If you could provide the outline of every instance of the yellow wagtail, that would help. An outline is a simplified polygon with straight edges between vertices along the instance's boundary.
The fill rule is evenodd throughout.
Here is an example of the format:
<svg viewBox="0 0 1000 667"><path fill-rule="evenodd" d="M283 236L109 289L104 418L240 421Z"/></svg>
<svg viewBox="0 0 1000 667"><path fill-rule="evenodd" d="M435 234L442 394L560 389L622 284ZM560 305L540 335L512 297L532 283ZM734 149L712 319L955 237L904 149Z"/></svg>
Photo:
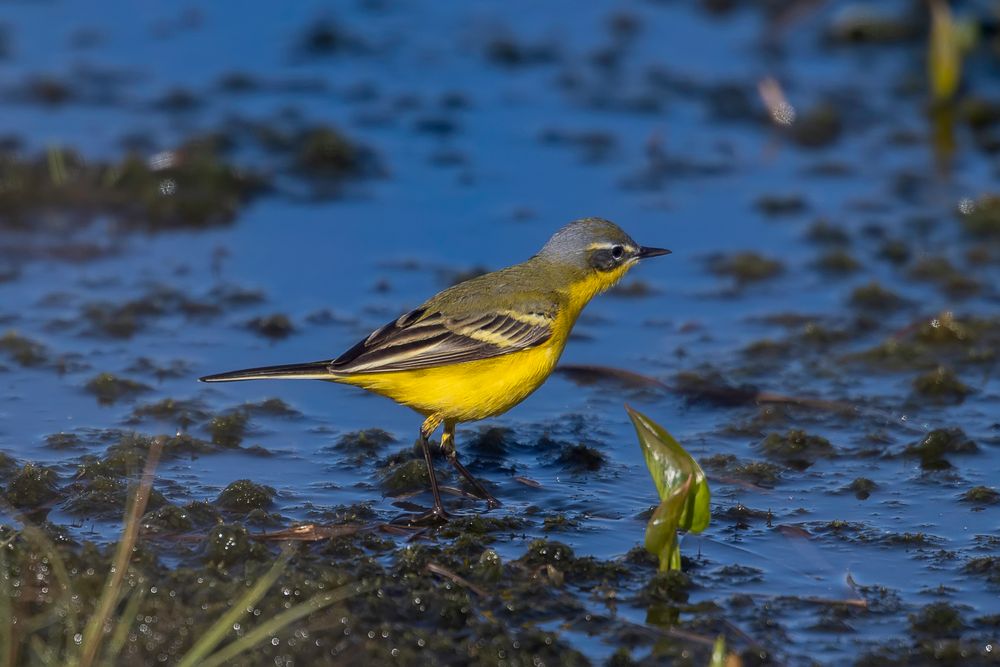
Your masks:
<svg viewBox="0 0 1000 667"><path fill-rule="evenodd" d="M640 246L616 225L599 217L573 221L555 233L538 253L523 263L470 279L440 292L420 306L380 328L335 359L298 364L254 368L204 377L200 380L214 382L261 379L316 379L354 385L390 398L426 416L419 433L435 505L430 514L441 520L447 517L440 499L428 441L439 425L444 424L441 445L451 463L491 508L501 505L458 460L454 444L455 425L504 413L536 390L553 371L580 312L594 296L616 284L640 259L668 254L670 250Z"/></svg>

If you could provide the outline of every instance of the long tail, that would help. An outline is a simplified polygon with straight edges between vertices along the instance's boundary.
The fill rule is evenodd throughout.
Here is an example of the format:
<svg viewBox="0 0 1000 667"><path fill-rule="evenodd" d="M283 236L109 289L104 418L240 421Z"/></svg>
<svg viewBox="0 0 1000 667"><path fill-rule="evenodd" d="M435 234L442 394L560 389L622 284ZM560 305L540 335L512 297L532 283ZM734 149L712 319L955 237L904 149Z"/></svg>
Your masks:
<svg viewBox="0 0 1000 667"><path fill-rule="evenodd" d="M320 379L331 380L337 378L337 374L330 372L330 360L305 363L262 367L241 370L206 376L199 379L203 382L223 382L265 379Z"/></svg>

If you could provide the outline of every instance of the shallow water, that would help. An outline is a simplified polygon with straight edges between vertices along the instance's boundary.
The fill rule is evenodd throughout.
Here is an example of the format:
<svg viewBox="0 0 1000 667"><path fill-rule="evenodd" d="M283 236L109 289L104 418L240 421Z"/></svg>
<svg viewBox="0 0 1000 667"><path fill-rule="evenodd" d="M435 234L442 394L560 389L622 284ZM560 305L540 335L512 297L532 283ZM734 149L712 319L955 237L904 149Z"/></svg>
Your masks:
<svg viewBox="0 0 1000 667"><path fill-rule="evenodd" d="M514 560L539 535L567 543L580 555L617 559L643 541L644 517L656 495L622 404L626 401L661 423L699 459L730 453L742 461L768 459L760 445L766 435L798 428L830 440L834 452L801 470L783 466L772 489L711 467L714 519L706 533L683 540L694 585L690 602L717 601L730 622L782 661L841 664L880 644L910 641L910 615L930 602L947 601L962 608L966 636L984 650L992 629L973 620L1000 612L996 584L962 571L972 557L996 555L997 506L961 502L965 490L992 482L1000 463L997 378L991 362L967 363L934 349L974 391L962 401L935 402L914 394L911 382L928 367L889 371L848 357L895 337L902 340L943 312L996 320L1000 258L995 238L970 239L959 225L958 202L990 191L996 165L961 124L949 169L936 156L921 91L923 43L830 48L822 31L842 18L843 2L811 9L780 30L749 8L714 16L694 3L565 3L523 10L500 3L358 3L335 12L321 3L243 5L223 2L193 9L106 3L100 13L70 4L7 7L11 54L3 63L5 88L39 73L70 80L80 68L124 74L110 100L4 104L6 128L32 150L72 146L90 159L117 159L124 135L142 136L149 156L192 135L232 126L235 117L269 121L288 109L308 121L334 124L375 152L382 175L351 181L334 198L314 197L301 177L278 175L276 190L240 209L232 225L194 231L113 235L101 219L73 237L108 249L92 261L57 261L23 250L55 243L48 233L0 231L4 260L20 274L0 287L0 322L70 360L64 372L7 362L0 402L0 449L18 459L54 466L68 479L83 454L104 452L101 429L205 435L206 418L130 421L136 406L168 398L197 400L208 414L279 396L300 414L252 417L243 445L261 445L270 457L243 450L168 460L159 469L162 491L173 504L214 499L228 483L245 477L278 490L274 509L285 521L318 520L336 506L370 502L382 521L402 513L380 486L375 459L354 466L334 444L346 433L377 426L398 438L381 456L412 442L420 419L411 412L349 388L301 382L198 385L197 376L230 369L333 357L375 328L445 286L457 272L504 266L531 255L563 222L586 215L608 216L643 243L675 251L635 270L625 284L643 287L637 297L611 292L589 306L562 363L629 369L674 384L676 373L717 371L733 384L752 383L766 392L846 403L847 411L797 406L689 402L675 392L637 391L606 382L583 387L557 375L517 409L482 426L508 427L515 442L502 456L466 449L465 459L506 504L497 514L526 517L523 534L502 537L493 548ZM95 335L80 314L90 302L122 303L163 285L202 301L219 285L259 291L264 299L203 317L172 310L146 318L129 338ZM766 75L778 77L801 118L822 99L832 99L842 122L841 136L822 149L801 149L767 119L754 85ZM947 455L954 468L928 472L902 451L935 429L959 427L979 445L977 454ZM745 284L711 271L711 255L750 251L782 262L779 276ZM844 246L861 266L844 276L813 267L825 247L808 239L808 229L821 217L849 238ZM857 599L848 575L860 586L884 586L895 603L852 615L834 632L825 614L830 604L783 598ZM318 57L295 48L305 27L328 15L363 45ZM961 299L911 274L923 257L945 255L980 287ZM83 387L100 371L145 382L151 390L106 407ZM553 625L552 629L597 663L619 648L613 636ZM851 291L874 280L909 300L897 310L852 308ZM593 447L607 458L598 470L575 470L543 439ZM500 36L541 51L540 61L508 66L483 55ZM115 534L117 521L81 520L55 506L48 517L100 542ZM251 331L248 320L285 313L296 331L276 341ZM218 91L217 81L235 71L264 83L259 90L236 94ZM153 103L178 86L192 91L195 109L167 112ZM751 111L719 117L722 86L738 86ZM878 256L884 238L901 240L912 257L899 268ZM611 147L563 144L545 136L599 131ZM764 197L793 197L803 203L778 216L761 210ZM83 442L72 452L45 446L46 435L75 432ZM997 82L973 60L970 89L988 95ZM179 370L167 378L129 369L142 357ZM627 597L616 613L644 625L648 609ZM276 170L268 153L251 147L240 158L265 171ZM613 13L634 18L635 36L608 30ZM845 488L860 476L877 484L864 501ZM747 346L766 337L785 346L748 355ZM570 527L546 533L542 521L562 514ZM468 424L459 431L459 448L482 427ZM603 49L619 64L601 67L593 55ZM78 46L83 28L99 37L92 46ZM741 517L741 508L762 511L767 518ZM751 608L731 603L739 594L752 597ZM978 248L987 260L972 264L967 255ZM470 513L480 504L450 499Z"/></svg>

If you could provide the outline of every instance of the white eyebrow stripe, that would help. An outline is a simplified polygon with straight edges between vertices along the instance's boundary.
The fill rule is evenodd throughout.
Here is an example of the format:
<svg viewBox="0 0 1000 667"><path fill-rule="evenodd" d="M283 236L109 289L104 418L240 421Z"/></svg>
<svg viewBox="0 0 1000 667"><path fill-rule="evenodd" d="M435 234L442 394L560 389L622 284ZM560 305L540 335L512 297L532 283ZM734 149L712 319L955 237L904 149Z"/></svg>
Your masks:
<svg viewBox="0 0 1000 667"><path fill-rule="evenodd" d="M620 246L629 252L633 252L638 249L630 245L611 242L596 242L590 244L587 248L588 250L605 249L611 249Z"/></svg>

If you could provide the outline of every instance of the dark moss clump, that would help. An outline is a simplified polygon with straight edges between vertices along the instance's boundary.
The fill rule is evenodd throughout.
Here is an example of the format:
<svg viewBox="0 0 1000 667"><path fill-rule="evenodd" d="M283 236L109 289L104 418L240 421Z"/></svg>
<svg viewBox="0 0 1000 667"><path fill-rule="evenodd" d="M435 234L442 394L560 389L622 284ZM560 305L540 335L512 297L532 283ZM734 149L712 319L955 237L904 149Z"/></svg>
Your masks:
<svg viewBox="0 0 1000 667"><path fill-rule="evenodd" d="M736 464L727 470L731 476L767 488L775 486L780 480L780 468L773 464L760 461L751 461Z"/></svg>
<svg viewBox="0 0 1000 667"><path fill-rule="evenodd" d="M73 101L77 98L78 94L70 85L49 75L35 75L27 78L22 84L18 93L18 97L25 102L55 107L63 105Z"/></svg>
<svg viewBox="0 0 1000 667"><path fill-rule="evenodd" d="M629 569L621 563L614 561L600 561L591 557L576 557L570 547L560 542L537 539L530 543L524 556L518 560L519 565L528 567L532 572L540 573L553 584L561 585L563 580L577 584L615 581L627 576Z"/></svg>
<svg viewBox="0 0 1000 667"><path fill-rule="evenodd" d="M84 159L70 151L51 149L48 153L27 160L7 159L0 163L0 181L18 184L0 192L0 223L26 228L48 211L71 212L86 222L106 215L125 228L151 230L200 227L229 223L242 205L266 189L262 178L244 169L236 169L221 158L218 143L210 139L196 139L186 143L169 153L169 157L154 165L136 155L129 155L121 163L113 164Z"/></svg>
<svg viewBox="0 0 1000 667"><path fill-rule="evenodd" d="M81 314L83 319L89 324L88 333L111 338L129 338L144 327L149 318L160 316L163 312L158 305L150 301L134 301L123 304L116 304L104 302L93 302L84 305Z"/></svg>
<svg viewBox="0 0 1000 667"><path fill-rule="evenodd" d="M169 90L162 96L153 103L154 108L163 111L171 113L180 113L193 111L202 106L202 101L195 93L188 89L180 87L176 87Z"/></svg>
<svg viewBox="0 0 1000 667"><path fill-rule="evenodd" d="M525 524L524 518L516 516L494 516L477 514L470 516L455 517L444 526L439 529L438 535L444 538L453 539L474 536L478 538L484 538L492 534L510 534L523 531Z"/></svg>
<svg viewBox="0 0 1000 667"><path fill-rule="evenodd" d="M963 121L975 130L984 130L1000 122L1000 101L972 95L963 97L958 106L959 113Z"/></svg>
<svg viewBox="0 0 1000 667"><path fill-rule="evenodd" d="M208 565L223 570L227 569L236 565L244 565L250 562L264 560L268 555L267 549L250 539L247 529L241 526L231 525L222 525L213 529L205 539L204 548L204 558Z"/></svg>
<svg viewBox="0 0 1000 667"><path fill-rule="evenodd" d="M512 36L497 36L487 43L485 53L487 59L494 63L509 67L515 67L550 63L556 60L558 53L554 46L545 43L531 44L516 41Z"/></svg>
<svg viewBox="0 0 1000 667"><path fill-rule="evenodd" d="M24 508L37 508L54 500L59 496L57 485L58 477L55 471L49 468L28 463L9 481L6 491L6 501L15 507Z"/></svg>
<svg viewBox="0 0 1000 667"><path fill-rule="evenodd" d="M51 433L45 437L45 446L51 449L69 450L74 449L79 449L83 446L83 442L77 434L73 433Z"/></svg>
<svg viewBox="0 0 1000 667"><path fill-rule="evenodd" d="M735 583L745 583L762 581L764 578L764 571L756 567L734 563L720 567L713 571L713 574L724 581Z"/></svg>
<svg viewBox="0 0 1000 667"><path fill-rule="evenodd" d="M951 369L940 365L938 368L914 379L913 384L914 389L920 396L941 400L961 401L973 391L971 387L963 383Z"/></svg>
<svg viewBox="0 0 1000 667"><path fill-rule="evenodd" d="M655 603L682 604L687 602L691 585L691 579L681 571L674 570L666 572L659 572L653 576L640 593L640 600L645 603Z"/></svg>
<svg viewBox="0 0 1000 667"><path fill-rule="evenodd" d="M837 274L844 274L856 271L861 267L860 263L847 251L843 249L836 249L828 252L819 257L815 263L816 268L826 273Z"/></svg>
<svg viewBox="0 0 1000 667"><path fill-rule="evenodd" d="M877 485L873 480L863 477L858 477L847 486L846 489L851 492L860 500L866 500L877 487Z"/></svg>
<svg viewBox="0 0 1000 667"><path fill-rule="evenodd" d="M212 443L221 447L234 448L240 445L246 432L249 420L248 414L242 410L228 414L215 416L210 422L208 427L211 434Z"/></svg>
<svg viewBox="0 0 1000 667"><path fill-rule="evenodd" d="M985 321L957 318L950 312L946 312L921 324L914 336L916 341L930 345L963 345L975 342L981 335L984 330L988 330L998 325Z"/></svg>
<svg viewBox="0 0 1000 667"><path fill-rule="evenodd" d="M4 452L0 451L0 479L4 479L15 472L18 466L16 460L12 457Z"/></svg>
<svg viewBox="0 0 1000 667"><path fill-rule="evenodd" d="M865 285L857 287L851 292L850 303L854 307L886 312L898 309L905 304L905 300L893 292L883 287L878 283L873 281Z"/></svg>
<svg viewBox="0 0 1000 667"><path fill-rule="evenodd" d="M286 338L296 332L296 329L287 315L279 313L275 314L254 318L247 323L247 327L256 334L273 340L278 340Z"/></svg>
<svg viewBox="0 0 1000 667"><path fill-rule="evenodd" d="M183 506L183 510L185 514L192 522L196 526L207 526L220 524L222 520L221 514L217 508L209 502L199 501L192 501Z"/></svg>
<svg viewBox="0 0 1000 667"><path fill-rule="evenodd" d="M341 453L344 457L346 462L351 465L360 466L367 463L380 454L387 445L396 442L396 438L382 429L374 428L344 434L333 446L326 449Z"/></svg>
<svg viewBox="0 0 1000 667"><path fill-rule="evenodd" d="M710 261L709 268L714 274L733 278L738 284L743 285L776 277L785 270L780 261L764 257L754 252L742 252L727 256L717 257Z"/></svg>
<svg viewBox="0 0 1000 667"><path fill-rule="evenodd" d="M840 330L831 328L817 322L808 322L803 327L799 337L802 342L818 347L827 347L850 339L854 333L853 331ZM860 328L864 325L859 321L856 327Z"/></svg>
<svg viewBox="0 0 1000 667"><path fill-rule="evenodd" d="M194 307L194 302L190 301L187 296L168 288L153 288L139 298L121 302L96 301L85 304L81 310L81 315L88 325L87 332L93 335L114 338L129 338L149 324L153 319L172 313L179 313Z"/></svg>
<svg viewBox="0 0 1000 667"><path fill-rule="evenodd" d="M867 535L862 538L862 541L871 542L877 542L889 546L920 547L926 547L941 544L942 540L940 537L921 532L912 533L908 532L899 533L890 532L878 535Z"/></svg>
<svg viewBox="0 0 1000 667"><path fill-rule="evenodd" d="M115 514L120 516L125 507L127 486L126 482L121 478L96 475L91 475L74 484L72 496L64 508L69 514L87 517L103 516L107 518Z"/></svg>
<svg viewBox="0 0 1000 667"><path fill-rule="evenodd" d="M839 519L835 519L819 526L815 530L820 533L827 533L840 536L847 535L855 535L864 533L869 530L866 525L862 523L848 521Z"/></svg>
<svg viewBox="0 0 1000 667"><path fill-rule="evenodd" d="M878 345L847 357L850 360L894 370L910 370L930 366L932 362L926 350L923 346L907 341L902 341L892 338Z"/></svg>
<svg viewBox="0 0 1000 667"><path fill-rule="evenodd" d="M617 649L605 662L605 667L635 667L640 664L633 658L631 650L623 646Z"/></svg>
<svg viewBox="0 0 1000 667"><path fill-rule="evenodd" d="M514 440L514 435L511 429L499 427L489 427L481 430L467 442L463 444L462 448L474 452L479 456L494 459L501 459L506 456L510 447L517 444Z"/></svg>
<svg viewBox="0 0 1000 667"><path fill-rule="evenodd" d="M810 466L820 458L828 458L835 455L835 449L828 439L808 434L801 430L793 429L784 434L773 433L768 435L761 444L761 449L766 456L782 461L794 467L803 468Z"/></svg>
<svg viewBox="0 0 1000 667"><path fill-rule="evenodd" d="M1000 238L1000 196L994 195L987 195L976 201L969 212L960 214L960 219L966 231L973 236L987 238Z"/></svg>
<svg viewBox="0 0 1000 667"><path fill-rule="evenodd" d="M276 492L272 487L255 483L249 480L244 479L232 482L219 495L215 502L220 506L228 510L239 512L249 512L253 510L269 508L273 503Z"/></svg>
<svg viewBox="0 0 1000 667"><path fill-rule="evenodd" d="M775 486L780 480L782 468L776 464L760 461L740 461L732 454L718 454L700 460L703 467L720 472L726 476L768 488Z"/></svg>
<svg viewBox="0 0 1000 667"><path fill-rule="evenodd" d="M78 471L78 476L123 476L136 473L142 469L149 451L154 442L154 438L136 433L123 433L118 440L107 448L103 458L98 460L87 456ZM180 453L184 448L186 437L181 435L165 441L163 453L164 457L170 457Z"/></svg>
<svg viewBox="0 0 1000 667"><path fill-rule="evenodd" d="M772 217L797 214L805 211L808 207L805 199L798 195L766 195L758 198L755 204L758 210L765 214Z"/></svg>
<svg viewBox="0 0 1000 667"><path fill-rule="evenodd" d="M46 347L42 344L20 335L15 331L7 331L0 339L0 351L12 360L22 366L27 367L39 366L47 362L48 358Z"/></svg>
<svg viewBox="0 0 1000 667"><path fill-rule="evenodd" d="M163 285L157 285L148 289L139 297L125 301L96 301L85 303L81 309L81 317L87 324L87 333L97 336L113 338L128 338L146 327L157 318L174 315L190 318L204 318L218 315L227 308L238 307L238 296L227 292L224 288L214 288L207 299L195 299L182 290ZM141 371L169 375L180 370L176 362L163 369L149 361L137 364Z"/></svg>
<svg viewBox="0 0 1000 667"><path fill-rule="evenodd" d="M665 385L657 379L622 369L600 366L578 365L560 366L557 370L561 375L579 386L604 386L608 391L623 392L654 392L664 389Z"/></svg>
<svg viewBox="0 0 1000 667"><path fill-rule="evenodd" d="M989 614L983 616L977 617L974 621L977 626L988 628L1000 628L1000 614Z"/></svg>
<svg viewBox="0 0 1000 667"><path fill-rule="evenodd" d="M907 16L895 16L885 12L885 8L875 4L867 4L847 7L848 11L839 12L828 26L825 37L830 43L838 45L857 45L861 44L876 45L893 44L917 39L921 34L920 26Z"/></svg>
<svg viewBox="0 0 1000 667"><path fill-rule="evenodd" d="M993 556L984 556L970 559L963 568L963 572L984 577L991 583L996 584L1000 584L1000 558Z"/></svg>
<svg viewBox="0 0 1000 667"><path fill-rule="evenodd" d="M909 616L911 633L916 637L925 638L949 638L958 637L965 628L965 624L958 609L947 603L940 602L928 604L918 612Z"/></svg>
<svg viewBox="0 0 1000 667"><path fill-rule="evenodd" d="M312 176L321 177L342 176L355 173L363 169L365 163L371 160L371 155L351 141L340 131L332 127L318 126L304 131L298 138L298 147L295 157L295 168Z"/></svg>
<svg viewBox="0 0 1000 667"><path fill-rule="evenodd" d="M252 415L260 415L272 417L292 417L299 416L301 413L279 398L270 398L254 403L245 403L240 407L240 411Z"/></svg>
<svg viewBox="0 0 1000 667"><path fill-rule="evenodd" d="M126 378L120 378L110 373L102 373L89 380L85 386L86 390L96 396L100 404L109 405L123 399L131 398L141 393L149 391L148 385Z"/></svg>
<svg viewBox="0 0 1000 667"><path fill-rule="evenodd" d="M362 40L356 35L348 31L337 23L329 19L322 19L314 22L305 29L299 40L297 49L302 55L313 56L326 56L365 51L367 48Z"/></svg>
<svg viewBox="0 0 1000 667"><path fill-rule="evenodd" d="M659 293L657 289L648 283L640 280L634 279L616 286L608 293L614 296L628 298L637 298L650 296Z"/></svg>
<svg viewBox="0 0 1000 667"><path fill-rule="evenodd" d="M990 487L984 486L976 486L969 489L961 495L962 502L972 503L978 505L995 504L1000 502L1000 492Z"/></svg>
<svg viewBox="0 0 1000 667"><path fill-rule="evenodd" d="M574 529L580 527L580 521L570 518L565 515L560 513L555 515L544 517L542 531L545 532L560 532Z"/></svg>
<svg viewBox="0 0 1000 667"><path fill-rule="evenodd" d="M952 464L945 458L945 454L964 454L977 453L979 449L975 442L968 438L962 430L958 428L950 429L937 429L928 434L923 440L907 447L902 454L906 456L919 458L921 467L927 470L937 470L951 468Z"/></svg>
<svg viewBox="0 0 1000 667"><path fill-rule="evenodd" d="M759 392L758 388L750 384L735 385L731 384L721 375L715 371L703 372L686 371L678 373L674 378L673 383L674 391L684 397L688 403L703 403L726 407L751 404L755 400Z"/></svg>
<svg viewBox="0 0 1000 667"><path fill-rule="evenodd" d="M767 338L754 341L748 344L741 352L750 360L757 363L776 361L784 361L790 353L792 349L792 342L785 340L775 340Z"/></svg>
<svg viewBox="0 0 1000 667"><path fill-rule="evenodd" d="M901 265L906 263L910 259L911 253L910 247L904 241L897 239L885 239L880 246L878 253L878 257L894 265Z"/></svg>
<svg viewBox="0 0 1000 667"><path fill-rule="evenodd" d="M956 268L947 258L939 256L924 257L910 267L909 276L915 279L934 283L949 295L957 298L970 296L980 291L982 286L978 281Z"/></svg>
<svg viewBox="0 0 1000 667"><path fill-rule="evenodd" d="M569 546L559 542L536 539L530 543L524 556L520 559L522 563L533 566L544 565L564 566L574 560L575 554Z"/></svg>
<svg viewBox="0 0 1000 667"><path fill-rule="evenodd" d="M811 224L806 234L807 240L814 243L824 245L846 245L850 243L850 237L843 227L832 223L828 220L824 218L820 218Z"/></svg>
<svg viewBox="0 0 1000 667"><path fill-rule="evenodd" d="M640 545L636 545L629 550L623 558L623 562L632 566L638 566L647 569L656 569L659 564L658 558L646 550L644 546Z"/></svg>
<svg viewBox="0 0 1000 667"><path fill-rule="evenodd" d="M366 458L375 455L387 445L396 442L396 438L386 431L378 428L371 428L342 435L334 447L336 450L345 452L354 455L362 456Z"/></svg>
<svg viewBox="0 0 1000 667"><path fill-rule="evenodd" d="M554 463L573 472L590 472L600 470L607 461L607 457L600 451L579 442L573 445L567 444L562 447Z"/></svg>
<svg viewBox="0 0 1000 667"><path fill-rule="evenodd" d="M209 417L209 413L204 409L199 401L166 398L157 402L140 405L133 409L130 421L135 422L151 419L175 423L183 427L187 426L197 421L203 421Z"/></svg>
<svg viewBox="0 0 1000 667"><path fill-rule="evenodd" d="M740 503L727 506L721 511L713 511L712 517L733 522L737 528L748 528L753 520L764 520L771 521L772 515L770 511L756 509L746 506Z"/></svg>
<svg viewBox="0 0 1000 667"><path fill-rule="evenodd" d="M201 502L193 502L183 507L167 504L147 513L142 520L143 530L159 532L188 532L197 527L211 526L221 522L221 515L215 507L207 503Z"/></svg>
<svg viewBox="0 0 1000 667"><path fill-rule="evenodd" d="M195 456L203 454L215 453L219 449L217 445L195 437L187 433L180 433L172 437L165 439L163 453L164 457L169 458L181 456ZM244 451L251 451L253 448Z"/></svg>
<svg viewBox="0 0 1000 667"><path fill-rule="evenodd" d="M789 128L791 136L798 145L807 148L823 148L835 143L840 137L843 125L840 112L832 103L824 102L808 109L797 118L795 123Z"/></svg>
<svg viewBox="0 0 1000 667"><path fill-rule="evenodd" d="M121 517L126 506L129 490L126 480L121 478L98 475L92 475L73 483L70 489L71 498L62 507L68 514L89 518L102 518L111 519ZM150 493L148 504L149 509L157 509L166 503L165 499L161 493L154 489Z"/></svg>
<svg viewBox="0 0 1000 667"><path fill-rule="evenodd" d="M460 125L458 120L447 115L437 113L432 115L423 116L414 120L414 128L417 132L444 137L456 134L460 129Z"/></svg>
<svg viewBox="0 0 1000 667"><path fill-rule="evenodd" d="M388 466L383 472L380 483L384 491L390 496L396 496L415 491L427 489L430 482L425 463L422 459L410 458L402 461L391 460Z"/></svg>

